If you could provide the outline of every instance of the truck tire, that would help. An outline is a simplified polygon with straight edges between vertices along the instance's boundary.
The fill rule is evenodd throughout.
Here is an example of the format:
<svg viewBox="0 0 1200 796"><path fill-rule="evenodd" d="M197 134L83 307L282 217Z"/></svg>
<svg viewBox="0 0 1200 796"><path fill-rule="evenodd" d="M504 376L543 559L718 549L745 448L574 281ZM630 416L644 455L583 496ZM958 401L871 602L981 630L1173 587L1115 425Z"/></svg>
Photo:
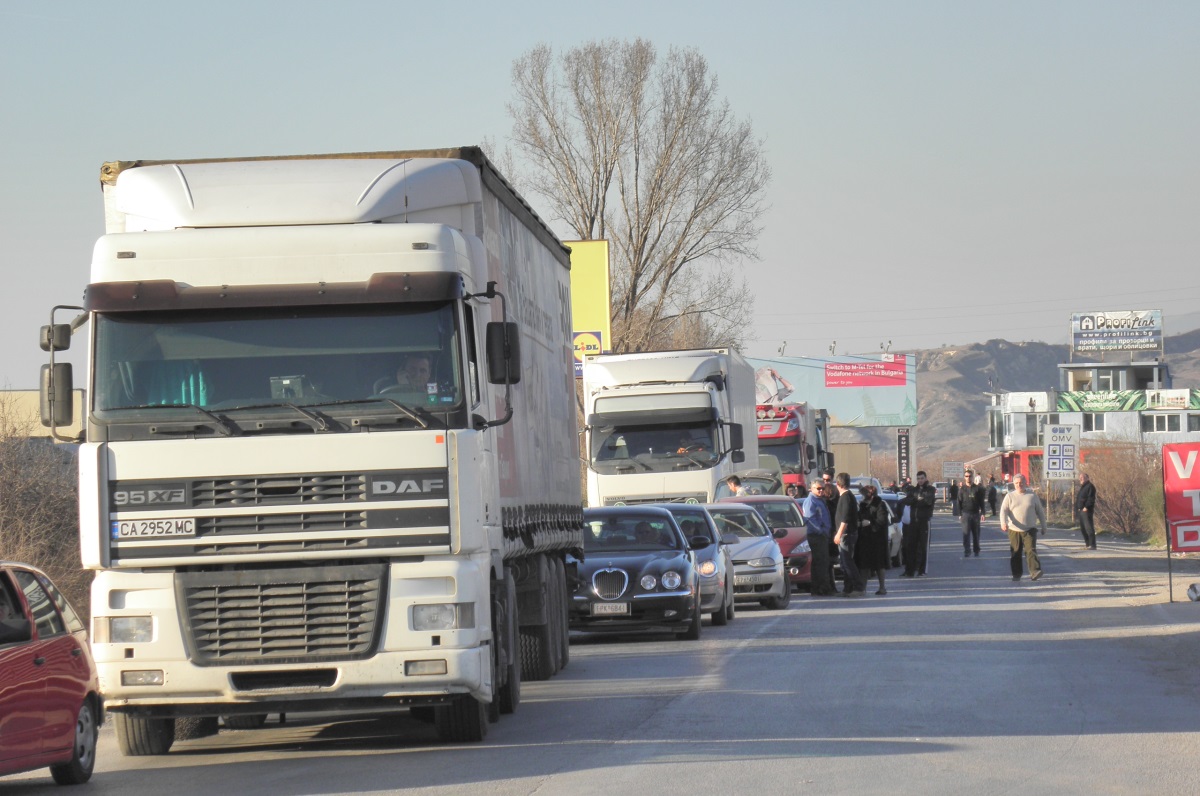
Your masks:
<svg viewBox="0 0 1200 796"><path fill-rule="evenodd" d="M558 673L564 667L563 651L565 628L561 620L560 608L565 603L565 586L558 577L559 573L553 558L547 555L547 585L546 592L548 604L546 612L553 662L551 676Z"/></svg>
<svg viewBox="0 0 1200 796"><path fill-rule="evenodd" d="M520 652L522 673L528 681L541 681L548 680L553 674L553 663L547 625L542 625L520 630Z"/></svg>
<svg viewBox="0 0 1200 796"><path fill-rule="evenodd" d="M85 783L90 779L95 765L99 729L96 719L94 706L90 697L85 697L77 714L72 759L66 763L50 766L51 775L56 783L62 785L73 785Z"/></svg>
<svg viewBox="0 0 1200 796"><path fill-rule="evenodd" d="M176 719L174 725L174 737L176 741L186 741L215 736L219 731L219 721L216 716L210 717L185 717Z"/></svg>
<svg viewBox="0 0 1200 796"><path fill-rule="evenodd" d="M171 718L149 718L121 713L116 713L114 720L119 749L124 756L150 756L167 754L175 739L174 728L175 721Z"/></svg>
<svg viewBox="0 0 1200 796"><path fill-rule="evenodd" d="M560 598L558 602L559 612L559 623L561 642L561 663L560 670L566 668L570 659L569 603L571 598L566 580L566 567L562 559L555 557L553 561L557 571L556 581L560 587Z"/></svg>
<svg viewBox="0 0 1200 796"><path fill-rule="evenodd" d="M453 742L480 742L486 737L489 725L488 705L469 695L457 695L449 705L440 706L435 709L435 726L438 736L442 741Z"/></svg>
<svg viewBox="0 0 1200 796"><path fill-rule="evenodd" d="M225 716L221 718L226 729L235 730L248 730L261 728L266 722L268 714L238 714L240 715Z"/></svg>
<svg viewBox="0 0 1200 796"><path fill-rule="evenodd" d="M511 714L515 712L520 702L522 670L516 614L517 601L515 580L510 572L506 574L505 582L509 609L506 618L508 625L505 636L509 661L507 682L498 690L499 708L501 714Z"/></svg>

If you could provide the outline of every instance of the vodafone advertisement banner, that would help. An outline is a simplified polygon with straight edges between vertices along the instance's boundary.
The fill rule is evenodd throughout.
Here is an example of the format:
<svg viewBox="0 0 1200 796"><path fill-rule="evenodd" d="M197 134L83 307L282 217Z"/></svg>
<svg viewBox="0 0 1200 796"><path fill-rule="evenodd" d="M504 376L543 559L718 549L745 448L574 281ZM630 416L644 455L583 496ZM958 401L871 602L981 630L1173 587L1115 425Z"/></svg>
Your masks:
<svg viewBox="0 0 1200 796"><path fill-rule="evenodd" d="M1200 552L1200 443L1179 443L1163 445L1163 470L1166 516L1169 533L1169 544L1172 552Z"/></svg>

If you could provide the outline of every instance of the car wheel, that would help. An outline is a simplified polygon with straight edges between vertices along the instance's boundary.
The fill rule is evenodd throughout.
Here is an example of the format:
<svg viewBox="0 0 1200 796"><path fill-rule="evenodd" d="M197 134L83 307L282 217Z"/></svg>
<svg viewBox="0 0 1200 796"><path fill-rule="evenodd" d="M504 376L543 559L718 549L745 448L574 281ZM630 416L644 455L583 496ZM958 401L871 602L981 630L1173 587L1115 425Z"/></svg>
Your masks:
<svg viewBox="0 0 1200 796"><path fill-rule="evenodd" d="M61 785L83 784L90 779L95 765L98 734L98 727L91 698L84 698L77 716L72 758L68 763L51 766L50 771L55 782Z"/></svg>
<svg viewBox="0 0 1200 796"><path fill-rule="evenodd" d="M732 587L729 587L726 597L726 616L727 620L734 620L736 613L736 603L732 589Z"/></svg>
<svg viewBox="0 0 1200 796"><path fill-rule="evenodd" d="M789 580L785 579L784 584L784 594L780 597L772 597L763 601L763 605L767 608L773 610L778 610L787 608L790 603L791 593L791 585Z"/></svg>
<svg viewBox="0 0 1200 796"><path fill-rule="evenodd" d="M434 723L440 740L451 742L480 742L486 737L489 726L488 705L477 700L469 695L459 695L448 705L435 708Z"/></svg>
<svg viewBox="0 0 1200 796"><path fill-rule="evenodd" d="M150 718L117 713L114 721L119 748L124 756L150 756L167 754L175 739L173 718Z"/></svg>
<svg viewBox="0 0 1200 796"><path fill-rule="evenodd" d="M728 615L727 611L728 601L728 595L725 593L721 604L718 609L711 614L711 621L714 626L725 626L728 622Z"/></svg>
<svg viewBox="0 0 1200 796"><path fill-rule="evenodd" d="M700 608L698 596L694 607L692 619L685 632L678 634L678 638L692 641L699 640L701 636L701 630L702 614Z"/></svg>

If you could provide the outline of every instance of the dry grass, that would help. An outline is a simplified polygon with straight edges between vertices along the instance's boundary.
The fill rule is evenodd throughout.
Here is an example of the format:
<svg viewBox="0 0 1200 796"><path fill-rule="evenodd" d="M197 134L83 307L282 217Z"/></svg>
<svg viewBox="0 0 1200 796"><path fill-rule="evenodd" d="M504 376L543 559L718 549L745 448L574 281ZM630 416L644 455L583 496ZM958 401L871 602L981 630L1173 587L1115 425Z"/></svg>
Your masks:
<svg viewBox="0 0 1200 796"><path fill-rule="evenodd" d="M78 531L77 467L74 449L30 436L41 425L37 417L22 415L12 400L0 394L0 559L23 562L44 570L82 615L90 616L89 590L92 574L82 569Z"/></svg>
<svg viewBox="0 0 1200 796"><path fill-rule="evenodd" d="M1096 526L1098 530L1160 544L1165 541L1161 453L1158 449L1123 443L1091 447L1085 450L1083 471L1088 473L1097 489Z"/></svg>

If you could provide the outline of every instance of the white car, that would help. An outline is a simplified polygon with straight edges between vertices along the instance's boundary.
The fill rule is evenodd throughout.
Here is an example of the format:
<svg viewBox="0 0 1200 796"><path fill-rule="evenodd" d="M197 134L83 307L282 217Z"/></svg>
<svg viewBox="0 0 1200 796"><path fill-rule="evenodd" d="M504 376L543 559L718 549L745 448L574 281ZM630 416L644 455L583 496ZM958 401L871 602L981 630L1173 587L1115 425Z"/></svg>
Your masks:
<svg viewBox="0 0 1200 796"><path fill-rule="evenodd" d="M739 601L758 601L768 609L781 609L789 606L791 593L790 581L786 574L783 555L775 536L752 506L735 503L720 503L705 506L715 522L722 538L731 533L738 537L738 543L730 548L734 569L734 598Z"/></svg>

